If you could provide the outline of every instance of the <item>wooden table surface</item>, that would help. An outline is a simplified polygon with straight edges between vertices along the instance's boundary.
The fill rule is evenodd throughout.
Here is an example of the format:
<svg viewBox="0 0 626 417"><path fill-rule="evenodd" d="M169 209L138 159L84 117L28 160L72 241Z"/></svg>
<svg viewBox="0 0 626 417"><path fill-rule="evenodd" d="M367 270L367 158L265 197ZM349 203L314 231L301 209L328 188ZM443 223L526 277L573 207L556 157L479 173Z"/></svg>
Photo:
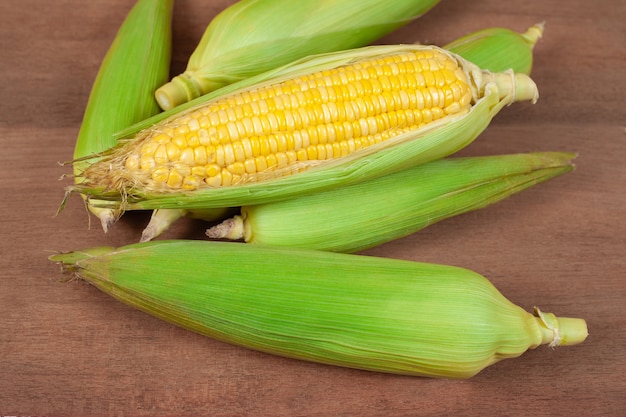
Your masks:
<svg viewBox="0 0 626 417"><path fill-rule="evenodd" d="M458 381L426 379L365 372L284 359L225 344L183 330L125 306L83 282L60 282L60 268L46 259L51 253L101 245L120 245L136 241L147 220L147 213L128 213L106 236L95 222L88 228L88 217L79 198L74 196L60 215L55 217L66 183L58 179L70 169L56 163L70 159L84 108L98 65L133 0L56 1L4 0L0 8L0 142L1 248L0 281L0 415L99 416L480 416L626 416L626 395L626 279L626 192L625 78L626 74L626 10L624 1L496 0L446 0L418 21L382 39L381 43L421 42L443 44L469 32L491 26L502 26L521 31L538 22L547 21L544 37L537 45L533 76L542 94L538 104L523 103L506 108L476 142L459 154L484 155L538 151L570 151L579 153L576 171L533 188L486 209L449 219L408 237L365 252L370 255L461 265L486 275L510 300L529 310L535 305L559 315L586 318L591 335L583 345L553 350L544 346L490 367L470 380ZM182 71L207 22L232 1L183 0L175 4L173 74ZM162 238L201 238L205 224L187 219L176 224Z"/></svg>

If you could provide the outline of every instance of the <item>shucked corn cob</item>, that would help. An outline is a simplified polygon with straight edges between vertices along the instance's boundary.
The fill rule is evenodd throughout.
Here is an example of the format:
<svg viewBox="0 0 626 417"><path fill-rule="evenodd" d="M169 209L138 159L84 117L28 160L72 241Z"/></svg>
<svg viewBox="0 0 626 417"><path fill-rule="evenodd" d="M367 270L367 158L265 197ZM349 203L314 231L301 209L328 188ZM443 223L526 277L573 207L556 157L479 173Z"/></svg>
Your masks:
<svg viewBox="0 0 626 417"><path fill-rule="evenodd" d="M541 36L543 31L543 25L539 24L530 28L523 34L504 28L490 28L481 30L465 36L448 44L443 48L460 55L480 67L493 72L503 71L511 69L515 72L529 74L532 67L534 45ZM179 218L189 213L185 210L171 209L155 211L149 223L142 233L141 241L151 240L160 234ZM210 210L208 220L216 220L214 210ZM192 215L202 218L195 211Z"/></svg>
<svg viewBox="0 0 626 417"><path fill-rule="evenodd" d="M511 303L481 275L461 268L328 252L270 248L235 243L191 241L156 241L118 248L102 247L52 256L51 260L62 263L69 270L121 301L167 321L216 339L262 351L299 359L368 370L429 377L468 378L500 360L515 357L542 344L565 346L582 342L587 336L586 323L583 319L561 318L536 310L534 315Z"/></svg>
<svg viewBox="0 0 626 417"><path fill-rule="evenodd" d="M296 2L288 0L244 0L236 2L222 12L211 21L197 47L190 58L185 72L175 77L156 92L157 100L163 109L168 109L224 86L310 55L365 46L425 13L437 4L439 0L399 0L391 1L369 0L300 0Z"/></svg>
<svg viewBox="0 0 626 417"><path fill-rule="evenodd" d="M209 229L206 236L215 239L243 240L248 243L264 245L307 248L340 252L357 252L408 235L443 219L492 204L520 191L573 169L571 164L572 154L562 153L535 153L484 157L442 159L358 184L283 201L241 208L241 214Z"/></svg>
<svg viewBox="0 0 626 417"><path fill-rule="evenodd" d="M75 182L80 183L83 179L80 174L96 159L90 158L116 145L115 133L151 116L159 112L159 108L153 94L154 90L165 82L169 74L171 43L171 19L173 0L138 0L127 16L120 28L101 65L91 91L75 146L74 157L74 166ZM92 212L99 217L105 232L119 214L115 208L102 209L96 207L88 200L87 205Z"/></svg>
<svg viewBox="0 0 626 417"><path fill-rule="evenodd" d="M361 181L449 155L470 143L489 123L492 117L505 105L522 100L537 100L536 85L526 75L509 72L496 74L485 71L451 53L433 46L401 45L372 47L314 57L245 82L232 93L205 96L208 102L184 111L138 133L81 174L87 179L72 190L123 205L127 209L176 208L200 208L234 206L281 199L311 191Z"/></svg>

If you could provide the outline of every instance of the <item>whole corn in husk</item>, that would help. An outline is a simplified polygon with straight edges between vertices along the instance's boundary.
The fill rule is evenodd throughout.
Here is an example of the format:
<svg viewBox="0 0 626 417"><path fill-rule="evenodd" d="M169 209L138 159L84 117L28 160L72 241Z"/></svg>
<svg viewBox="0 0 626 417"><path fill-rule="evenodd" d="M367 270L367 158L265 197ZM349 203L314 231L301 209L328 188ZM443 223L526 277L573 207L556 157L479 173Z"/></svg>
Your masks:
<svg viewBox="0 0 626 417"><path fill-rule="evenodd" d="M100 162L89 167L82 175L88 180L69 189L129 209L233 207L279 200L311 192L359 182L450 155L472 142L488 125L493 117L505 106L516 101L536 101L538 94L535 83L525 74L487 72L454 54L433 46L407 45L375 46L309 58L251 80L204 97L204 103L176 114L156 125L143 130L113 150ZM434 81L422 91L397 88L391 82L389 94L395 94L394 105L410 101L419 110L383 111L384 121L374 139L383 137L379 143L354 146L347 155L334 159L311 158L303 161L299 159L302 148L281 153L267 138L269 156L263 155L264 164L270 165L268 157L274 161L270 169L256 167L257 172L247 175L248 161L238 162L231 166L214 168L223 152L225 162L239 154L245 155L246 145L237 152L233 144L218 136L241 126L258 124L263 131L274 136L291 134L292 123L286 115L269 107L269 113L262 113L267 122L255 122L253 118L206 128L201 125L209 119L220 120L221 114L238 113L233 104L247 95L255 95L257 91L280 91L286 81L305 87L314 74L325 75L327 71L343 71L346 66L359 68L365 62L377 62L430 53L446 65L452 65L455 69L433 79L428 69L414 76L419 84L425 77ZM323 123L305 123L297 133L301 135L307 129L327 132L338 127L332 118L354 110L364 96L355 89L354 101L349 100L351 109L332 111L330 104L319 103L303 108L311 118L322 117ZM361 114L340 126L344 135L348 128L363 131L377 129L378 118L365 114L371 108L367 104ZM178 132L201 146L174 154L179 160L169 161L168 143L178 144ZM196 177L194 165L186 164L198 159L199 154L203 165L208 155L212 158L208 165L199 168L207 177ZM452 79L453 87L445 92L431 93L443 78ZM446 107L421 110L421 99L432 104L438 99ZM150 150L158 153L147 155L148 163L144 169L142 152ZM389 97L385 89L371 100L382 100ZM310 90L310 94L323 94L325 88L315 87ZM254 137L254 133L240 136L241 143ZM328 146L315 146L315 152L328 151ZM280 95L283 104L294 97ZM210 177L208 171L216 171L219 175ZM164 165L153 165L157 157ZM199 114L205 109L209 110L205 117ZM413 125L418 119L425 121L420 125ZM245 102L240 108L242 112L247 111ZM282 122L288 131L280 132ZM383 75L383 83L387 83L388 75ZM277 129L273 126L279 114ZM270 106L262 98L260 104ZM216 108L224 104L222 113ZM208 144L204 149L200 138Z"/></svg>
<svg viewBox="0 0 626 417"><path fill-rule="evenodd" d="M367 370L429 377L468 378L502 359L518 357L527 350L546 344L553 346L567 346L583 342L587 335L585 320L573 318L560 318L537 310L532 315L509 301L484 277L468 270L455 267L318 251L272 248L235 243L192 241L155 241L117 248L101 247L52 256L50 260L64 264L65 268L122 302L187 329L227 342L270 353L298 359Z"/></svg>
<svg viewBox="0 0 626 417"><path fill-rule="evenodd" d="M173 0L138 0L121 25L112 44L103 59L91 91L75 146L73 166L76 184L83 180L81 174L85 168L98 159L98 155L116 145L115 133L151 116L159 112L159 108L153 94L155 89L168 79L171 49L171 21ZM87 207L100 219L103 229L107 230L120 214L116 207L102 208L95 207L92 200L87 202Z"/></svg>
<svg viewBox="0 0 626 417"><path fill-rule="evenodd" d="M477 31L462 37L444 46L444 48L454 52L483 68L495 72L499 72L511 69L519 73L530 74L533 62L533 47L542 36L544 29L544 24L540 23L530 27L526 32L522 34L506 28L489 28Z"/></svg>
<svg viewBox="0 0 626 417"><path fill-rule="evenodd" d="M575 155L567 153L534 153L528 154L443 159L361 183L328 191L264 205L242 207L240 214L207 230L207 236L214 239L242 240L251 244L305 248L341 252L357 252L408 235L444 219L493 204L513 194L572 170L571 160Z"/></svg>
<svg viewBox="0 0 626 417"><path fill-rule="evenodd" d="M529 74L532 66L534 45L541 35L543 30L543 25L539 24L530 28L523 34L502 28L492 28L484 29L465 36L449 44L444 48L456 53L480 67L492 71L502 71L511 69L516 72ZM167 229L170 225L181 217L190 215L188 211L176 209L165 209L155 211L148 224L142 233L141 241L148 241L158 236ZM213 209L206 220L215 221L216 219ZM191 215L203 219L204 217L193 211Z"/></svg>
<svg viewBox="0 0 626 417"><path fill-rule="evenodd" d="M401 0L391 1L369 0L300 0L296 2L288 0L243 0L232 4L212 20L195 50L189 59L186 70L156 91L156 97L161 107L166 110L219 88L310 55L343 50L364 46L406 24L425 13L437 4L439 0Z"/></svg>

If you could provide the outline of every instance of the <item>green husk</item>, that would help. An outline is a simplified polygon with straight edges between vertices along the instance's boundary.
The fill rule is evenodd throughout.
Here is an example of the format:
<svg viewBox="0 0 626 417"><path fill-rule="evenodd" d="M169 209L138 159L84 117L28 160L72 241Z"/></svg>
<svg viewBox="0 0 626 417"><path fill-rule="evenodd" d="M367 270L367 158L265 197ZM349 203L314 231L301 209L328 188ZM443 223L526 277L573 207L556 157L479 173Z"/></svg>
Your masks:
<svg viewBox="0 0 626 417"><path fill-rule="evenodd" d="M75 146L73 169L76 183L80 183L85 179L80 176L85 168L97 160L99 155L116 144L115 133L149 117L161 111L153 95L155 89L168 79L171 50L171 21L173 0L138 0L123 22L102 62L91 90ZM121 213L115 205L105 208L95 207L95 200L87 201L88 208L99 218L105 232Z"/></svg>
<svg viewBox="0 0 626 417"><path fill-rule="evenodd" d="M458 116L447 117L427 125L423 128L404 134L330 163L321 165L304 172L263 182L216 188L203 188L193 191L155 191L141 188L141 183L126 187L113 176L101 183L99 179L71 187L68 191L78 192L99 200L98 204L104 207L109 205L120 206L125 210L170 208L189 209L220 207L233 207L270 202L359 182L401 170L450 155L471 143L489 124L492 118L505 106L519 100L536 100L538 96L535 84L528 76L511 72L495 74L482 71L474 65L457 57L467 69L479 98L468 113ZM316 70L338 66L360 58L384 55L419 48L435 48L415 45L370 46L356 50L311 57L252 80L246 80L242 84L224 88L229 92L253 85L274 82ZM102 163L104 170L94 169L97 178L107 177L108 164ZM204 96L204 101L225 94L225 90ZM110 157L115 158L115 148Z"/></svg>
<svg viewBox="0 0 626 417"><path fill-rule="evenodd" d="M50 260L64 264L65 268L122 302L177 325L219 340L278 355L322 363L374 371L429 377L468 378L502 359L515 357L542 344L553 346L577 344L585 340L588 331L583 319L561 318L535 310L534 315L511 303L484 277L468 270L449 266L317 251L272 248L234 243L193 241L155 241L116 248L103 247L52 256Z"/></svg>
<svg viewBox="0 0 626 417"><path fill-rule="evenodd" d="M554 152L480 157L452 158L435 161L369 181L328 191L264 205L242 207L240 214L207 230L207 236L213 239L243 240L251 244L305 248L341 252L357 252L411 234L444 219L488 206L532 186L572 170L573 154Z"/></svg>
<svg viewBox="0 0 626 417"><path fill-rule="evenodd" d="M364 46L419 17L437 4L439 0L402 0L390 1L368 0L336 0L332 1L302 0L295 2L288 0L243 0L235 3L216 16L207 27L203 36L190 58L186 70L156 91L156 97L162 108L166 110L229 84L239 81L310 55L343 50Z"/></svg>
<svg viewBox="0 0 626 417"><path fill-rule="evenodd" d="M542 37L544 29L544 23L540 23L530 27L525 33L521 34L506 28L489 28L477 31L456 40L443 47L462 56L482 68L495 72L501 72L510 69L518 73L531 74L533 59L533 49L538 40Z"/></svg>

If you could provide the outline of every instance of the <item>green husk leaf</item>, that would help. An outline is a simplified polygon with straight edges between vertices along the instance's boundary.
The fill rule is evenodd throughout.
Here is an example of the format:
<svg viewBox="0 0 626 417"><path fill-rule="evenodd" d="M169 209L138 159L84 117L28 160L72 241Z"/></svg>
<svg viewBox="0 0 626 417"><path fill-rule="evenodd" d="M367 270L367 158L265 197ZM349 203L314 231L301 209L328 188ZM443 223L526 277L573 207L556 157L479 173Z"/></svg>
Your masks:
<svg viewBox="0 0 626 417"><path fill-rule="evenodd" d="M245 0L237 2L224 10L212 20L190 58L185 72L157 90L156 96L162 108L166 110L229 84L239 81L310 55L343 50L364 46L421 16L437 4L439 0L400 0L388 2L376 0L347 0L335 1L301 0L297 2L286 0Z"/></svg>
<svg viewBox="0 0 626 417"><path fill-rule="evenodd" d="M154 241L117 248L95 248L68 254L55 255L50 258L120 301L184 328L230 343L282 356L353 368L418 376L453 378L468 378L502 359L518 357L528 349L555 342L565 345L583 342L587 335L586 321L579 319L561 319L547 313L535 316L509 301L483 276L462 268L389 259L315 251L263 247L233 243L197 241Z"/></svg>
<svg viewBox="0 0 626 417"><path fill-rule="evenodd" d="M573 154L556 152L444 159L428 163L399 172L350 186L264 205L242 207L241 214L208 229L207 236L214 239L243 240L248 243L262 245L294 247L341 252L357 252L416 232L439 221L464 213L486 207L523 190L572 170Z"/></svg>
<svg viewBox="0 0 626 417"><path fill-rule="evenodd" d="M105 152L117 143L115 133L149 117L159 112L159 107L153 95L154 90L168 79L171 50L171 21L173 0L138 0L123 22L102 62L91 90L75 146L73 167L76 184L83 182L81 173ZM105 232L120 214L118 208L114 206L103 208L96 207L95 200L87 201L88 208L100 218Z"/></svg>

